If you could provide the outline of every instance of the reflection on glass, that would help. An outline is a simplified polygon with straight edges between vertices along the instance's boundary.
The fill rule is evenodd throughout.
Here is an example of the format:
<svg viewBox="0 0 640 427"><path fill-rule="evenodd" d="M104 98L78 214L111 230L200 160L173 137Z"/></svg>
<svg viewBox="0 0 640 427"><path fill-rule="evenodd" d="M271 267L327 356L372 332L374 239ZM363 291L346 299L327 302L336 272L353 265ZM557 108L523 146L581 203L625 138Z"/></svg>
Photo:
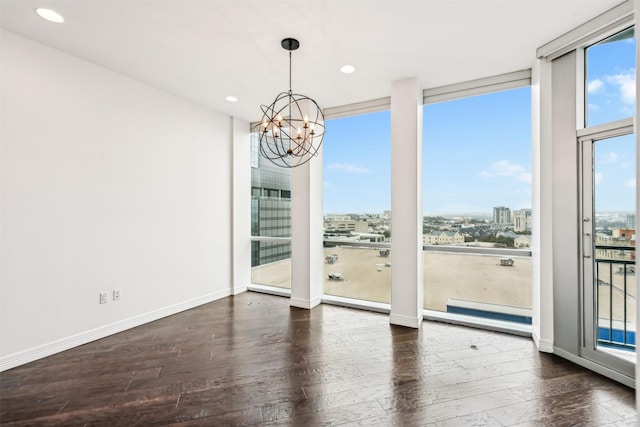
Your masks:
<svg viewBox="0 0 640 427"><path fill-rule="evenodd" d="M594 145L594 188L593 193L596 219L594 233L595 277L597 324L597 336L599 345L618 347L633 350L635 346L636 293L635 288L635 242L636 236L635 223L636 219L635 204L635 135L630 134L623 136L596 141Z"/></svg>
<svg viewBox="0 0 640 427"><path fill-rule="evenodd" d="M592 126L630 117L635 116L635 70L636 42L633 28L629 28L586 49L586 103L587 107L586 116L586 126Z"/></svg>
<svg viewBox="0 0 640 427"><path fill-rule="evenodd" d="M438 252L423 252L424 262L424 309L450 312L524 323L529 323L532 293L531 289L532 273L531 257L505 257L485 255Z"/></svg>

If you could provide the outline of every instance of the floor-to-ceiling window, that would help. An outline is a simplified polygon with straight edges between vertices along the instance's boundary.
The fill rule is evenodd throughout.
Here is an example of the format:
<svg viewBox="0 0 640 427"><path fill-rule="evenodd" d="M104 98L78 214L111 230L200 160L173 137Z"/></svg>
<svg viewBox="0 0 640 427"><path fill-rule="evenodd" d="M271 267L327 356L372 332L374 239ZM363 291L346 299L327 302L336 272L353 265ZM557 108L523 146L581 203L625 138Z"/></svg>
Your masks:
<svg viewBox="0 0 640 427"><path fill-rule="evenodd" d="M291 278L291 170L276 166L259 154L258 134L251 134L251 225L252 243L251 248L252 284L271 286L282 288L290 288Z"/></svg>
<svg viewBox="0 0 640 427"><path fill-rule="evenodd" d="M423 183L424 307L427 311L474 316L480 319L495 319L527 325L531 323L532 289L531 236L533 218L531 192L531 92L526 77L519 82L524 86L458 98L455 92L448 99L431 101L427 95L423 112Z"/></svg>
<svg viewBox="0 0 640 427"><path fill-rule="evenodd" d="M390 243L392 237L390 203L391 199L390 188L390 111L383 111L326 120L327 132L323 145L324 166L323 170L324 192L324 294L334 296L380 303L389 303L391 282Z"/></svg>

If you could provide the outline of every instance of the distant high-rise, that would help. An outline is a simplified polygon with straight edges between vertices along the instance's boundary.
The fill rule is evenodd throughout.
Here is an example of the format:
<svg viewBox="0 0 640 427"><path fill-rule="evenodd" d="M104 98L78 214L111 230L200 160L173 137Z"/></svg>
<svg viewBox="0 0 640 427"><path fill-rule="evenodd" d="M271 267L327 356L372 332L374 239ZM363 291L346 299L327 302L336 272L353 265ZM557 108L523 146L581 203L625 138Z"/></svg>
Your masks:
<svg viewBox="0 0 640 427"><path fill-rule="evenodd" d="M634 214L627 214L626 217L626 228L629 229L635 229L636 215Z"/></svg>
<svg viewBox="0 0 640 427"><path fill-rule="evenodd" d="M532 222L531 209L522 209L513 211L513 216L514 232L520 232L531 231L532 227Z"/></svg>
<svg viewBox="0 0 640 427"><path fill-rule="evenodd" d="M509 208L503 206L493 207L493 222L497 224L511 224L511 212Z"/></svg>
<svg viewBox="0 0 640 427"><path fill-rule="evenodd" d="M291 237L291 171L274 165L267 160L260 156L257 137L254 133L252 137L251 154L251 223L253 236L284 237ZM252 241L252 267L290 258L291 254L291 244L287 242L276 242Z"/></svg>

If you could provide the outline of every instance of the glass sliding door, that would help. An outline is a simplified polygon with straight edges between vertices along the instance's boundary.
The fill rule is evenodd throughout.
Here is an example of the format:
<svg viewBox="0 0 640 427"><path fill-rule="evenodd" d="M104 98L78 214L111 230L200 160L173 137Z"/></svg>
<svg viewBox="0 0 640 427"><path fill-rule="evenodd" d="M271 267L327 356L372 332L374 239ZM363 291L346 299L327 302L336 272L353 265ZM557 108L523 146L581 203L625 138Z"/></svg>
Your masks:
<svg viewBox="0 0 640 427"><path fill-rule="evenodd" d="M636 340L635 241L636 237L635 186L635 135L630 132L633 126L630 122L627 126L618 126L580 139L582 159L582 213L583 313L584 319L583 356L632 377L634 370Z"/></svg>
<svg viewBox="0 0 640 427"><path fill-rule="evenodd" d="M633 119L635 112L635 60L636 44L634 28L630 27L585 48L584 53L584 128L577 131L581 161L580 168L582 284L581 289L582 337L581 356L629 377L634 377L636 342L635 242L636 228L635 196L636 192L636 149Z"/></svg>

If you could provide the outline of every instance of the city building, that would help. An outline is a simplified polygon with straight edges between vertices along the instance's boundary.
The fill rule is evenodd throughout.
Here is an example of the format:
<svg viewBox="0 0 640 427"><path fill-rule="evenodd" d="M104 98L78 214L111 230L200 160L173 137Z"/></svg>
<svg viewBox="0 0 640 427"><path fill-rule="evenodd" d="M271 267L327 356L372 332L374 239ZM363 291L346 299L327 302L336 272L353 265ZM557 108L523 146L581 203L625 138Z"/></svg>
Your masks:
<svg viewBox="0 0 640 427"><path fill-rule="evenodd" d="M336 220L334 221L325 221L324 225L326 233L337 232L368 233L368 222L364 221L342 220Z"/></svg>
<svg viewBox="0 0 640 427"><path fill-rule="evenodd" d="M291 171L276 166L260 156L257 138L254 133L251 143L251 232L252 236L270 237L291 237ZM251 241L251 263L252 267L291 258L291 246L289 242L266 241Z"/></svg>
<svg viewBox="0 0 640 427"><path fill-rule="evenodd" d="M381 243L385 241L385 237L383 234L373 233L357 233L357 236L360 241L365 241L373 243Z"/></svg>
<svg viewBox="0 0 640 427"><path fill-rule="evenodd" d="M612 237L616 239L624 239L628 241L636 240L635 239L635 227L630 227L626 228L613 228L612 231Z"/></svg>
<svg viewBox="0 0 640 427"><path fill-rule="evenodd" d="M511 212L509 208L503 206L493 207L493 223L498 224L512 224L511 217Z"/></svg>
<svg viewBox="0 0 640 427"><path fill-rule="evenodd" d="M595 237L595 250L597 259L619 260L630 261L634 261L636 258L635 250L629 248L635 248L636 241L635 229L631 228L612 228L612 234L596 233Z"/></svg>
<svg viewBox="0 0 640 427"><path fill-rule="evenodd" d="M456 231L435 231L423 235L423 244L428 245L460 244L465 242L465 239L463 235Z"/></svg>
<svg viewBox="0 0 640 427"><path fill-rule="evenodd" d="M636 215L634 214L627 214L626 217L626 228L631 228L635 229L636 225Z"/></svg>
<svg viewBox="0 0 640 427"><path fill-rule="evenodd" d="M521 209L513 211L513 217L514 231L519 232L532 231L532 222L531 209Z"/></svg>
<svg viewBox="0 0 640 427"><path fill-rule="evenodd" d="M348 221L352 220L350 216L349 215L333 214L329 214L325 215L325 221Z"/></svg>
<svg viewBox="0 0 640 427"><path fill-rule="evenodd" d="M595 210L582 207L594 197L579 192L595 183L597 176L581 184L594 168L582 164L602 138L626 136L636 142L637 101L633 95L639 69L612 62L598 83L587 75L590 47L614 45L612 36L637 50L632 34L640 0L340 2L242 1L150 2L44 2L64 15L64 24L40 20L31 1L0 1L1 178L0 291L0 376L3 424L11 405L12 424L132 425L157 416L146 425L286 423L292 424L465 425L474 423L556 425L634 425L635 413L627 387L637 384L633 351L606 352L598 343L601 323L624 322L623 338L640 329L637 318L612 319L613 313L585 319L585 306L605 283L613 300L635 301L635 275L626 266L604 278L581 271L589 261L583 253ZM327 121L370 112L390 111L389 156L393 240L388 257L378 256L367 268L380 278L388 276L390 301L362 323L354 307L323 311L323 264L322 153L305 166L292 170L289 189L275 176L253 181L252 124L261 122L261 106L290 89L312 96L321 104ZM460 332L425 336L444 325L423 322L422 173L428 155L455 168L471 167L496 190L489 206L501 202L500 180L532 183L531 323L515 331L524 337L511 348L498 333L455 327ZM530 175L509 156L509 144L493 129L502 147L486 165L422 151L422 106L514 89L530 88L531 134L522 135L532 154ZM286 255L273 245L290 244L291 288L276 310L251 300L253 264ZM591 124L585 111L599 84L605 93L624 97L623 108L605 108L621 116ZM174 327L172 315L183 313L189 320L170 343L155 339L152 326ZM120 353L105 345L88 354L79 347L106 337L120 341ZM291 66L279 42L287 35L301 38ZM452 283L462 266L452 261L436 290ZM97 372L102 374L72 396L64 394L68 387ZM496 206L493 223L511 225L509 208ZM17 370L27 371L43 390L16 381ZM64 352L69 348L90 366L80 371ZM443 194L465 182L430 182ZM49 384L49 376L63 371L76 379ZM365 345L387 345L385 353L373 358ZM287 228L285 211L291 206L291 237L279 237ZM594 379L573 363L619 382ZM513 267L490 264L503 275L523 264L516 259ZM349 60L358 70L348 76L338 71ZM525 360L520 349L535 347L541 353ZM187 392L165 382L169 378L191 386ZM358 173L352 164L340 163L341 171ZM349 177L335 184L348 193ZM29 362L46 362L45 369L31 369ZM476 357L476 367L463 364L466 356ZM350 276L333 284L348 289ZM471 213L463 199L451 203ZM617 236L632 245L630 231ZM213 318L215 329L198 327ZM364 139L374 126L357 133ZM270 322L280 330L262 329Z"/></svg>

